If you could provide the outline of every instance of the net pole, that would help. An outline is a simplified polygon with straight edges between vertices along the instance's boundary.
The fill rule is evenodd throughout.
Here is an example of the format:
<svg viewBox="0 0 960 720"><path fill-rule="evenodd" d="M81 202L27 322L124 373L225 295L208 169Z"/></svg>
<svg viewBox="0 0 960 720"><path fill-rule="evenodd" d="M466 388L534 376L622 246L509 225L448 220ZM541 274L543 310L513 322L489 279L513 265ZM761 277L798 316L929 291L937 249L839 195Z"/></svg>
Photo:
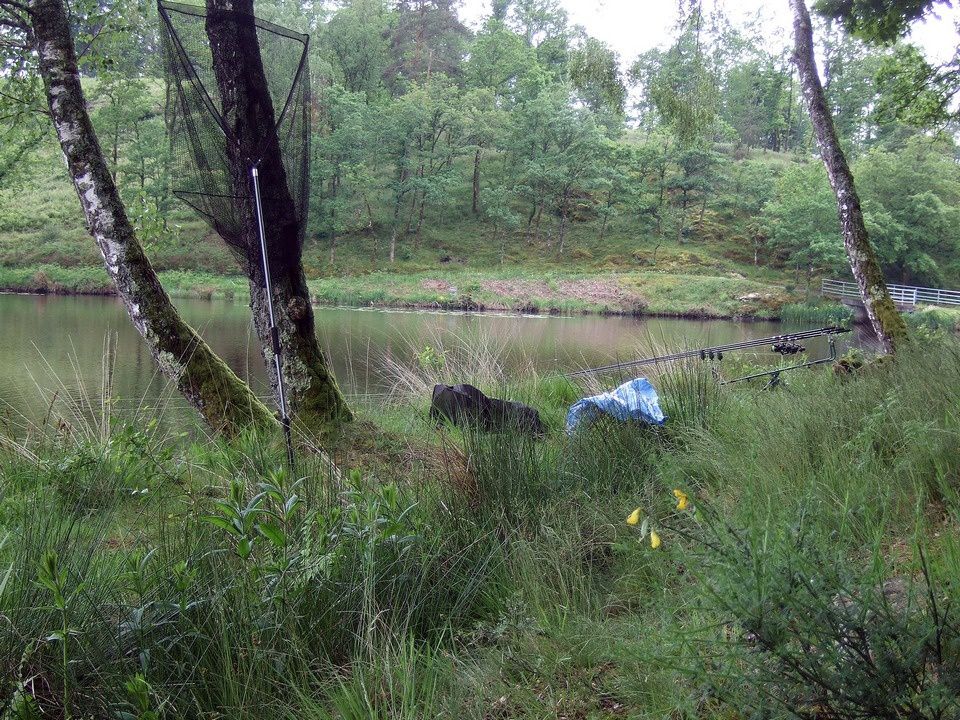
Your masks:
<svg viewBox="0 0 960 720"><path fill-rule="evenodd" d="M289 468L293 473L294 465L294 454L290 420L287 405L282 369L282 351L278 329L276 324L272 293L272 283L268 257L261 201L258 167L255 163L250 170L252 183L254 204L261 254L265 285L276 376L282 424L286 446Z"/></svg>

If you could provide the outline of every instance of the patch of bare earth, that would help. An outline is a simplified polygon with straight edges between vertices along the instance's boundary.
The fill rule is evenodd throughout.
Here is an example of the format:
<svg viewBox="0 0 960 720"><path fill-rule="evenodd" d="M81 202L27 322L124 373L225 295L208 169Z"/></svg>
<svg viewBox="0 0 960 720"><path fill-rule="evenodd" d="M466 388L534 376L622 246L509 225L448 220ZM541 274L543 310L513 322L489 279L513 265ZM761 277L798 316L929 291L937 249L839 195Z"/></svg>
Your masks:
<svg viewBox="0 0 960 720"><path fill-rule="evenodd" d="M421 283L421 287L425 290L436 292L448 292L453 286L447 281L436 279L424 279Z"/></svg>
<svg viewBox="0 0 960 720"><path fill-rule="evenodd" d="M554 289L546 281L517 280L488 280L481 283L482 289L508 301L512 298L522 301L528 301L535 298L545 300L576 300L615 311L630 312L639 312L645 305L643 298L612 280L586 279L561 280Z"/></svg>
<svg viewBox="0 0 960 720"><path fill-rule="evenodd" d="M638 309L644 305L642 298L638 295L624 288L614 281L589 279L562 281L559 285L560 291L564 297L586 301L593 304L626 310Z"/></svg>
<svg viewBox="0 0 960 720"><path fill-rule="evenodd" d="M517 280L486 280L481 282L482 289L503 298L516 298L526 300L532 298L548 298L555 294L546 281Z"/></svg>

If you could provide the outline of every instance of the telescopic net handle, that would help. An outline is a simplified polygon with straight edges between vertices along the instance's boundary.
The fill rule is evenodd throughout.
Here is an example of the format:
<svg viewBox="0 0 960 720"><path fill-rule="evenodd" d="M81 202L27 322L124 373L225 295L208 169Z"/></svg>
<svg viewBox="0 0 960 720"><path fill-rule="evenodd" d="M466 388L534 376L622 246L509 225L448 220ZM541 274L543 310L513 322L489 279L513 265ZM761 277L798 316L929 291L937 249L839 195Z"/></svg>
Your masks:
<svg viewBox="0 0 960 720"><path fill-rule="evenodd" d="M292 439L291 424L287 407L285 388L282 370L282 350L279 333L276 323L272 292L272 284L263 219L259 181L259 174L257 165L253 164L250 171L253 191L254 206L261 253L265 290L267 301L271 337L282 424L286 446L289 468L293 473L294 463L294 453Z"/></svg>

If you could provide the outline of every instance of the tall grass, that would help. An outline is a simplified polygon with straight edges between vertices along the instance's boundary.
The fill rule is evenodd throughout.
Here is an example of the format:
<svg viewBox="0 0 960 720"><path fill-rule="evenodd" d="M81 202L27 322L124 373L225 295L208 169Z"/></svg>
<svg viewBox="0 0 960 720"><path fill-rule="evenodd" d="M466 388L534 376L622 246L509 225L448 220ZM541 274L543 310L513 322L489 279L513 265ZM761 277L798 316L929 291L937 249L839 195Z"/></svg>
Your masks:
<svg viewBox="0 0 960 720"><path fill-rule="evenodd" d="M782 320L789 323L816 323L838 325L849 325L853 319L853 311L848 307L840 303L820 300L816 302L790 303L784 304L779 313Z"/></svg>
<svg viewBox="0 0 960 720"><path fill-rule="evenodd" d="M283 451L272 438L245 436L232 443L146 433L116 419L80 440L35 432L17 451L0 451L0 716L146 717L329 718L694 716L725 718L742 706L777 718L802 709L808 699L775 661L752 669L750 641L768 626L753 624L753 609L789 608L796 618L824 618L813 630L824 634L837 597L878 598L870 589L896 578L913 578L919 593L928 573L939 603L951 600L960 571L957 528L960 467L960 351L954 342L926 334L901 351L896 363L877 363L849 376L825 370L796 373L786 387L771 391L717 385L709 371L679 365L655 377L669 421L663 429L601 420L569 437L560 430L565 409L582 391L561 378L506 378L496 341L440 338L433 349L446 360L394 368L400 386L391 406L406 406L436 380L466 379L536 405L552 428L546 438L441 428L405 439L412 454L447 456L449 473L425 462L398 478L394 457L347 453L365 466L333 483L324 457L305 456L295 477L283 470ZM57 605L37 574L45 554L62 567L65 602ZM919 629L931 606L919 601L883 616ZM623 521L638 506L663 540L658 549ZM824 583L822 591L795 584L797 567ZM890 656L904 678L917 667L907 657ZM774 692L802 705L756 704ZM693 508L678 509L672 489L688 492ZM786 625L780 651L802 645ZM944 666L930 693L950 688ZM939 623L944 639L958 642L952 625ZM799 531L813 542L811 554L795 542ZM767 605L746 602L762 590ZM879 689L899 687L880 675ZM824 696L841 710L843 697ZM847 678L864 680L852 664Z"/></svg>

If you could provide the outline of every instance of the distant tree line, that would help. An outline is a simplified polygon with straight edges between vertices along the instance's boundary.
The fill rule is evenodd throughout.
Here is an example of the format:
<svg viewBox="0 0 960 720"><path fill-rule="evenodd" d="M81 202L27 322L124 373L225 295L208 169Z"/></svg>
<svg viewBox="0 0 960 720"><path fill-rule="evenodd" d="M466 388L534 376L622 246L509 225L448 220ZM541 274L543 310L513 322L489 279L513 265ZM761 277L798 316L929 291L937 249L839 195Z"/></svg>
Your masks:
<svg viewBox="0 0 960 720"><path fill-rule="evenodd" d="M331 4L260 0L255 11L268 19L311 32L315 128L310 242L324 243L333 264L344 235L363 238L371 254L387 263L421 248L425 227L472 219L505 260L521 242L546 253L568 253L571 227L587 221L600 242L613 224L633 223L642 235L655 234L682 242L705 242L732 223L754 263L792 269L800 280L846 267L825 171L815 161L813 137L790 54L790 38L771 39L758 20L737 25L721 13L706 13L696 0L680 1L672 39L664 46L626 59L570 21L558 0L494 0L480 28L473 32L462 23L455 0L352 0ZM960 188L953 103L958 81L955 64L936 68L890 30L879 45L850 24L840 2L818 3L817 37L823 83L838 134L859 177L868 227L890 280L927 284L960 283ZM155 9L139 0L116 0L108 23L98 23L103 13L75 11L78 45L90 44L80 63L90 82L94 118L107 157L136 226L148 242L168 235L172 201L162 109L166 89L158 67ZM21 144L6 144L0 154L0 178L31 134L24 122ZM19 95L13 76L7 76L5 95Z"/></svg>

